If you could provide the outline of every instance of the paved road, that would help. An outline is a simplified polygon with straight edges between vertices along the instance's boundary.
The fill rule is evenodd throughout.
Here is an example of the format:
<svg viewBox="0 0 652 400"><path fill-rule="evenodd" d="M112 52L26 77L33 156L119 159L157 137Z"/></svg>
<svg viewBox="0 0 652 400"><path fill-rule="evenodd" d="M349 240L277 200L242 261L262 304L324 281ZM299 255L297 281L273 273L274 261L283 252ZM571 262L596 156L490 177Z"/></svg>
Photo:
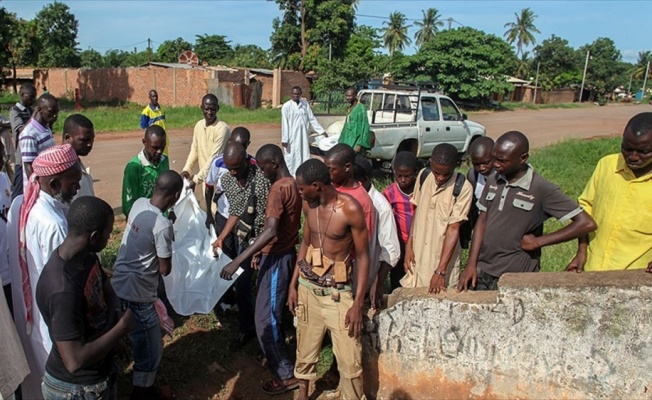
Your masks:
<svg viewBox="0 0 652 400"><path fill-rule="evenodd" d="M524 132L530 139L532 147L541 147L568 138L584 138L617 135L621 133L627 121L634 115L640 112L652 112L652 105L611 105L610 106L573 109L548 109L537 111L526 110L480 113L474 114L469 118L486 126L489 137L496 138L506 131L517 130ZM114 207L120 207L122 174L125 165L141 148L142 131L114 133L99 133L96 138L94 149L84 160L85 165L89 167L94 178L96 195L106 200ZM192 136L192 128L169 131L170 139L171 168L180 172L188 153ZM253 153L265 143L280 143L280 124L258 124L248 126L252 132L252 143L249 151Z"/></svg>

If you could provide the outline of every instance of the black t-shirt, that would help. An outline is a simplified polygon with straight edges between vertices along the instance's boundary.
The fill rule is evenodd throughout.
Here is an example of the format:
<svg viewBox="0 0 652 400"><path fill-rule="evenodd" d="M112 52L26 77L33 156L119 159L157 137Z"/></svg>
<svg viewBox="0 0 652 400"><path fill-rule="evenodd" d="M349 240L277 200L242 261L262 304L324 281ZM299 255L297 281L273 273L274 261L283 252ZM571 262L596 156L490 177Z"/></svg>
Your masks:
<svg viewBox="0 0 652 400"><path fill-rule="evenodd" d="M79 269L59 257L58 248L52 254L41 274L37 285L36 300L40 311L48 328L53 345L46 364L46 371L55 378L69 383L82 384L92 384L107 378L111 371L114 354L110 353L102 360L84 367L72 374L66 369L56 344L57 341L73 341L90 342L109 329L107 325L109 314L108 306L103 288L107 278L102 269L97 254L91 253L85 258L83 269Z"/></svg>

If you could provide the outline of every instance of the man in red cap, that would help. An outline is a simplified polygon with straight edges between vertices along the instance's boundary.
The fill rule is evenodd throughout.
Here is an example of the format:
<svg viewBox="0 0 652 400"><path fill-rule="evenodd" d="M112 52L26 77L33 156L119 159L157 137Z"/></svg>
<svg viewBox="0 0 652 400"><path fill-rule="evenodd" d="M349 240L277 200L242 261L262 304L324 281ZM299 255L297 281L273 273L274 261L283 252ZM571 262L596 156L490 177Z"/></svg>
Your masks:
<svg viewBox="0 0 652 400"><path fill-rule="evenodd" d="M46 361L52 345L46 325L43 321L35 302L35 292L39 276L52 251L62 243L67 233L67 224L66 220L67 206L78 191L82 172L76 152L68 143L44 150L32 162L33 171L25 188L24 195L16 198L11 207L8 224L9 253L13 285L12 289L16 327L24 347L31 372L21 386L24 399L42 399L41 387Z"/></svg>

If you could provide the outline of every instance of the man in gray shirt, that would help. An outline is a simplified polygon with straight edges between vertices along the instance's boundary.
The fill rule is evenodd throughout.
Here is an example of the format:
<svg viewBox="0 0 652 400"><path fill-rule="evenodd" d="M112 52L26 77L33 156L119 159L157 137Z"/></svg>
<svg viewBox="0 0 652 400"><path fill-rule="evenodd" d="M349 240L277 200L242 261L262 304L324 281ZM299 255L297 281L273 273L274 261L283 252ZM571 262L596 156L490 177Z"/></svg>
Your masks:
<svg viewBox="0 0 652 400"><path fill-rule="evenodd" d="M176 171L165 171L157 178L152 199L140 198L134 203L127 219L127 223L116 262L113 283L114 289L123 304L123 308L131 309L136 320L136 328L130 335L134 351L133 383L134 387L132 398L157 398L157 389L154 385L156 375L162 356L163 347L158 318L154 304L157 298L159 275L167 276L171 270L172 244L174 237L172 222L162 214L178 201L183 187L183 180Z"/></svg>
<svg viewBox="0 0 652 400"><path fill-rule="evenodd" d="M19 91L20 99L11 110L9 114L15 149L15 163L12 199L23 193L23 179L21 154L18 141L19 135L27 124L33 113L32 107L36 99L36 90L31 83L26 83L21 86Z"/></svg>

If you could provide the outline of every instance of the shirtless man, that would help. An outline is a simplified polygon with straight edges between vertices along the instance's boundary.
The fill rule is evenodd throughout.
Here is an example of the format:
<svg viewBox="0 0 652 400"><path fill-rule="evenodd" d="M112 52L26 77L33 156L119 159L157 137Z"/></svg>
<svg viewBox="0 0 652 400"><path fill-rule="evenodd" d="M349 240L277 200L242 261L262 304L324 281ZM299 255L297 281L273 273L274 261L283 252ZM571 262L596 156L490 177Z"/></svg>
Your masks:
<svg viewBox="0 0 652 400"><path fill-rule="evenodd" d="M296 174L299 191L303 199L303 210L305 217L304 234L298 255L298 260L289 289L289 308L297 320L297 358L294 375L299 379L299 399L308 399L309 380L316 378L316 365L326 329L331 334L335 356L338 361L340 376L339 388L342 398L359 399L363 397L360 335L363 326L362 311L369 267L368 235L362 209L358 202L347 194L340 193L332 186L328 167L319 160L311 159L302 164L297 170ZM351 250L355 251L357 262L357 285L355 297L351 290ZM344 321L339 320L341 315L345 315Z"/></svg>

